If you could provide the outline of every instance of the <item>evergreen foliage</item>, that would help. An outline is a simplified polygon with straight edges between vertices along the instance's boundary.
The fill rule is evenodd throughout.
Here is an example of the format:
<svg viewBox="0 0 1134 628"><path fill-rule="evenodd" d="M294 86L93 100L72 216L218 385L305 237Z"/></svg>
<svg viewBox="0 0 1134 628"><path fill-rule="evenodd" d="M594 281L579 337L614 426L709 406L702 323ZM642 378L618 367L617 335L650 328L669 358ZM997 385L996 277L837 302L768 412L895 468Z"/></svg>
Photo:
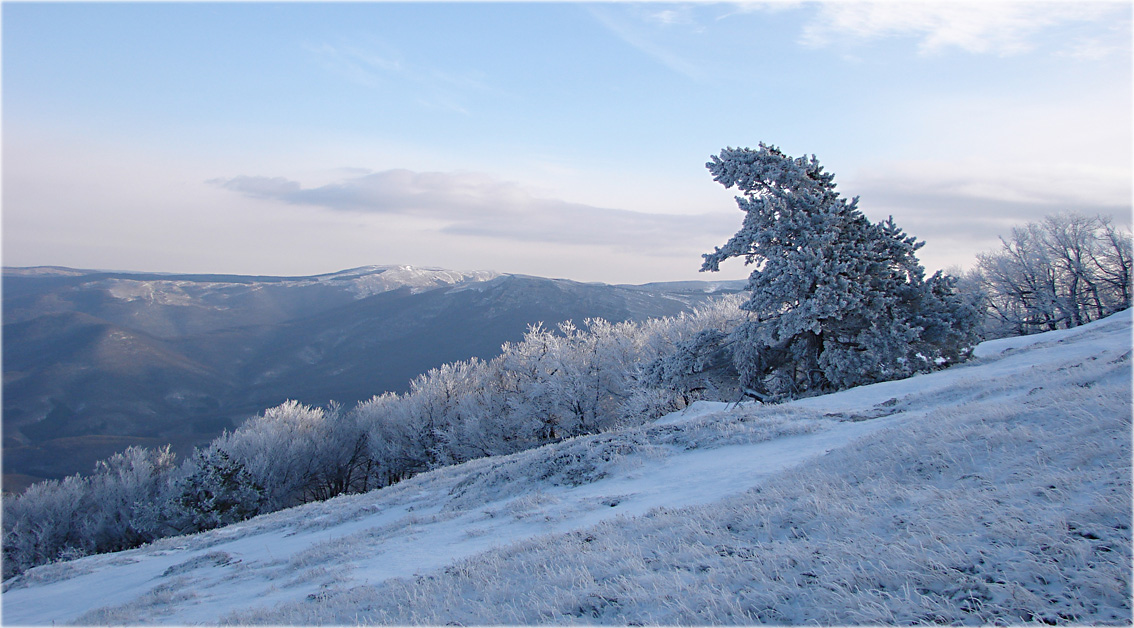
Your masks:
<svg viewBox="0 0 1134 628"><path fill-rule="evenodd" d="M179 483L180 491L176 502L179 528L188 531L205 530L241 521L258 513L264 499L264 490L252 477L241 462L235 460L223 449L213 446L195 452L195 458L190 466L193 470Z"/></svg>
<svg viewBox="0 0 1134 628"><path fill-rule="evenodd" d="M741 229L723 246L704 256L703 271L717 271L721 262L738 256L754 267L747 286L752 295L742 306L752 317L731 334L734 361L746 386L772 399L796 397L902 377L964 359L976 341L979 311L956 293L955 280L939 273L927 280L915 253L922 244L904 233L892 220L872 224L857 208L857 197L849 202L837 193L833 175L824 171L815 156L791 158L773 146L761 144L758 150L726 148L706 165L717 182L742 192L736 199L745 216Z"/></svg>

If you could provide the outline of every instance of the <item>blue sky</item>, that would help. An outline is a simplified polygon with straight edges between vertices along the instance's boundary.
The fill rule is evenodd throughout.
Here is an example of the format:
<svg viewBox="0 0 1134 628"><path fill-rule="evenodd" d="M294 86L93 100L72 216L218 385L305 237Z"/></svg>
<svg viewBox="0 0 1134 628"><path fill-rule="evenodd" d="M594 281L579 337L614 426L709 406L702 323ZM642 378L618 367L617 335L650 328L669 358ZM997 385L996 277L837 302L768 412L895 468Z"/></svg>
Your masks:
<svg viewBox="0 0 1134 628"><path fill-rule="evenodd" d="M616 283L747 276L739 261L713 277L698 273L700 255L725 242L741 223L731 193L712 181L703 164L724 146L778 145L791 155L815 154L869 218L894 220L927 243L920 256L928 269L969 265L1012 227L1061 210L1101 213L1131 224L1131 3L1035 2L683 4L577 3L3 3L3 264L165 271L303 275L376 263L514 272Z"/></svg>

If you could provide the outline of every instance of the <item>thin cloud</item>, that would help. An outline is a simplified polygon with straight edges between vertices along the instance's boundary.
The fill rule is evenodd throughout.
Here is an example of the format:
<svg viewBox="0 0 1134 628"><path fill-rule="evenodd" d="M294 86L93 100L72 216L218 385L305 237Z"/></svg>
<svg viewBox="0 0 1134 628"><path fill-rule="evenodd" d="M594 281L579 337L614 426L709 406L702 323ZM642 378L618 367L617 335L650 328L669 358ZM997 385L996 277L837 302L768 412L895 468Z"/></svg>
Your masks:
<svg viewBox="0 0 1134 628"><path fill-rule="evenodd" d="M665 27L677 24L690 25L690 18L686 12L675 10L665 10L644 16L645 20L638 20L634 23L616 18L607 8L591 7L588 11L601 25L623 42L652 58L676 73L696 81L704 80L705 72L702 68L679 55L653 39L640 24L649 22Z"/></svg>
<svg viewBox="0 0 1134 628"><path fill-rule="evenodd" d="M727 237L740 223L733 213L689 215L654 214L598 207L558 200L535 197L518 184L471 172L419 172L397 169L352 177L318 187L304 188L298 182L276 177L241 176L210 180L210 184L251 197L345 212L410 216L439 222L438 232L447 234L521 241L579 245L601 245L653 255L690 251L693 242Z"/></svg>
<svg viewBox="0 0 1134 628"><path fill-rule="evenodd" d="M909 233L928 242L922 257L929 267L949 266L963 260L972 261L978 253L997 249L1000 237L1009 235L1013 227L1040 220L1045 216L1068 210L1083 214L1108 216L1119 224L1129 225L1131 216L1130 183L1122 172L1101 172L1090 169L1075 171L1064 167L1055 178L1048 172L1034 173L1022 170L1012 173L998 172L975 163L955 165L929 163L911 166L891 166L884 172L865 173L850 180L847 189L860 197L860 208L875 221L890 215Z"/></svg>
<svg viewBox="0 0 1134 628"><path fill-rule="evenodd" d="M843 39L869 40L893 37L911 37L919 40L918 49L921 54L935 54L954 48L973 53L1005 56L1029 52L1037 46L1038 35L1052 27L1072 22L1112 19L1122 7L1118 3L954 2L881 2L875 3L845 2L829 2L821 5L817 16L804 27L800 42L810 47L825 47ZM1072 49L1078 42L1068 41L1066 45Z"/></svg>
<svg viewBox="0 0 1134 628"><path fill-rule="evenodd" d="M1130 55L1130 47L1127 41L1121 41L1117 38L1106 39L1102 38L1086 38L1068 45L1067 49L1058 54L1064 56L1083 61L1095 61L1119 55Z"/></svg>
<svg viewBox="0 0 1134 628"><path fill-rule="evenodd" d="M400 86L408 97L418 104L429 108L447 110L467 115L469 111L464 102L466 95L475 92L491 91L481 78L472 74L456 74L435 68L418 65L406 61L400 52L386 46L376 46L382 50L374 50L375 46L335 45L324 43L304 45L304 49L313 56L330 72L358 85L369 88Z"/></svg>
<svg viewBox="0 0 1134 628"><path fill-rule="evenodd" d="M354 84L370 88L378 87L391 76L403 71L401 62L395 59L389 59L373 53L365 52L353 47L336 46L326 43L306 44L303 47L305 51L315 57L326 70Z"/></svg>
<svg viewBox="0 0 1134 628"><path fill-rule="evenodd" d="M958 205L975 202L1003 203L1037 207L1049 206L1094 208L1109 211L1122 207L1129 211L1132 189L1129 171L1120 165L1108 169L1090 164L1060 163L1046 165L1023 162L1013 167L983 159L972 159L949 162L926 161L891 164L860 173L851 184L856 194L865 194L866 189L882 195L920 196L956 199Z"/></svg>
<svg viewBox="0 0 1134 628"><path fill-rule="evenodd" d="M671 9L666 9L653 14L649 17L654 20L663 24L674 24L682 22L683 16L681 12Z"/></svg>
<svg viewBox="0 0 1134 628"><path fill-rule="evenodd" d="M206 182L231 190L237 191L247 196L258 198L280 198L300 191L300 186L298 182L279 177L240 176L230 179L213 179Z"/></svg>

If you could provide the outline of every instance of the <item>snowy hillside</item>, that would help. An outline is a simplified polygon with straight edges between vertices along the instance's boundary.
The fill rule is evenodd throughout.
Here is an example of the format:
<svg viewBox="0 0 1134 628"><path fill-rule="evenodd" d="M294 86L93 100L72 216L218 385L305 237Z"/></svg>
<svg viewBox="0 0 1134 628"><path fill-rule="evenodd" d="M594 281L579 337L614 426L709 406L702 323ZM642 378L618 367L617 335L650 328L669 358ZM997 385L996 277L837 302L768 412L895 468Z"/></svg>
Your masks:
<svg viewBox="0 0 1134 628"><path fill-rule="evenodd" d="M1130 310L1077 329L985 343L969 365L772 407L700 403L640 428L582 437L505 457L483 459L420 475L386 489L282 511L211 532L163 540L135 550L38 567L4 584L2 617L5 624L106 623L428 624L651 623L1076 623L1131 624L1131 315Z"/></svg>

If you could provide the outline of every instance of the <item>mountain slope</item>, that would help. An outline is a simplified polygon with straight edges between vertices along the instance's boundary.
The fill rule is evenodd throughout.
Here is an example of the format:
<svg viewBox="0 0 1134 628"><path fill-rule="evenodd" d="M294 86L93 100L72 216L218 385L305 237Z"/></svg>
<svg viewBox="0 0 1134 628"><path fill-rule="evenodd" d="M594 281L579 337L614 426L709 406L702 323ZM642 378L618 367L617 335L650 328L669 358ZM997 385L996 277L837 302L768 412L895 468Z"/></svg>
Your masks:
<svg viewBox="0 0 1134 628"><path fill-rule="evenodd" d="M448 363L476 357L487 360L499 354L502 343L520 341L529 325L542 323L549 328L569 319L580 323L587 318L601 318L612 321L633 320L675 315L690 308L687 302L662 292L652 295L621 287L509 275L452 288L415 292L403 289L371 296L313 317L292 321L272 329L258 344L238 379L249 382L257 403L271 406L289 398L317 406L333 399L350 404L383 391L404 392L413 376Z"/></svg>
<svg viewBox="0 0 1134 628"><path fill-rule="evenodd" d="M94 462L135 443L153 446L171 443L182 456L260 411L291 399L318 406L334 400L348 407L382 392L404 392L414 377L448 362L496 356L503 342L520 340L529 324L600 317L612 321L635 320L676 314L728 287L728 283L616 286L492 273L374 266L309 277L275 277L117 273L54 268L4 269L4 489L19 490L30 480L91 472Z"/></svg>
<svg viewBox="0 0 1134 628"><path fill-rule="evenodd" d="M186 357L168 342L83 313L67 312L47 315L4 326L4 467L42 478L59 474L61 460L66 470L89 471L97 461L131 445L158 446L169 442L182 447L232 425L216 421L215 414L230 384L217 370Z"/></svg>
<svg viewBox="0 0 1134 628"><path fill-rule="evenodd" d="M644 427L579 438L512 455L437 470L378 491L308 505L202 534L163 540L139 549L36 568L5 584L2 610L8 623L216 623L222 620L274 624L353 623L789 623L1130 623L1131 515L1131 312L1127 311L1078 329L983 344L974 363L932 374L772 407L699 404Z"/></svg>

